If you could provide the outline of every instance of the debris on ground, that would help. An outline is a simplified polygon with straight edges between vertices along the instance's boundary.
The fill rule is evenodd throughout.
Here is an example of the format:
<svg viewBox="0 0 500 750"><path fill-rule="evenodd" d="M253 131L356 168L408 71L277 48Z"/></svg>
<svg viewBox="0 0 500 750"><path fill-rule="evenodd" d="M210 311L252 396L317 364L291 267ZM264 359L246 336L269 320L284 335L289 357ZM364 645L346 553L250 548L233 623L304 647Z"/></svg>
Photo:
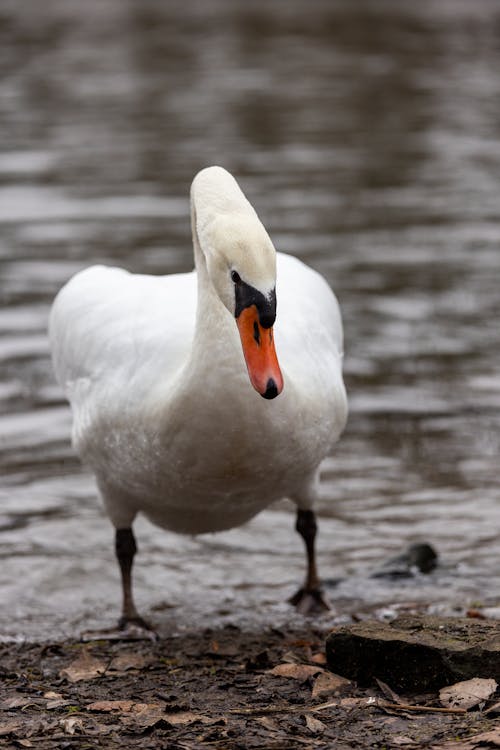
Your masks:
<svg viewBox="0 0 500 750"><path fill-rule="evenodd" d="M291 632L274 629L259 633L249 633L232 626L215 631L191 633L154 642L62 642L47 644L0 644L0 741L6 748L35 747L39 750L67 747L119 749L158 750L168 747L175 750L260 748L348 747L365 748L421 748L471 750L482 747L500 747L498 724L500 700L491 676L464 686L446 684L457 695L474 694L473 704L446 697L448 693L436 690L404 691L381 676L362 686L328 669L322 656L327 633L313 627Z"/></svg>

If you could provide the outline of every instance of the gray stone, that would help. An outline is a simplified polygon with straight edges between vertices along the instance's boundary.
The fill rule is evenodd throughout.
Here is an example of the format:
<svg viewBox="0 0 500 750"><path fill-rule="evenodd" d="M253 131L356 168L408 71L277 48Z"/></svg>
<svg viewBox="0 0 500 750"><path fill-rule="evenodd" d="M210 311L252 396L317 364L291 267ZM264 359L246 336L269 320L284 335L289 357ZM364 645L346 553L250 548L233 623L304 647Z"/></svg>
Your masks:
<svg viewBox="0 0 500 750"><path fill-rule="evenodd" d="M500 683L500 622L460 618L443 618L428 616L408 616L399 618L391 623L383 623L375 621L363 622L337 628L326 638L326 655L329 668L336 673L356 681L361 686L371 685L377 677L396 690L415 691L435 690L457 681L478 677L494 678Z"/></svg>

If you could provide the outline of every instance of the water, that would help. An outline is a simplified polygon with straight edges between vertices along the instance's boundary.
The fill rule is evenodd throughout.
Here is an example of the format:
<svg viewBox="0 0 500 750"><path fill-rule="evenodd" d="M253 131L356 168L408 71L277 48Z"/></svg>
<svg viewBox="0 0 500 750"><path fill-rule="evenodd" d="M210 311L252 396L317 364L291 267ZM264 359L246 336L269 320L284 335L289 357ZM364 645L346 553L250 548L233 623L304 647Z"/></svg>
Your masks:
<svg viewBox="0 0 500 750"><path fill-rule="evenodd" d="M96 498L92 477L82 469L69 444L70 415L51 372L46 334L47 311L57 290L76 271L95 262L119 264L136 271L162 273L191 269L187 194L192 176L203 166L218 162L236 174L279 248L297 255L325 274L340 298L346 342L345 375L351 410L349 425L335 453L325 461L321 487L319 561L324 578L345 580L328 592L334 605L330 621L415 607L456 614L477 603L495 605L500 595L500 517L498 471L500 412L499 340L500 218L500 7L492 0L407 3L286 0L245 4L216 0L209 3L47 0L42 4L4 0L0 9L0 301L0 632L3 637L53 638L112 623L118 612L119 592L111 529ZM286 600L302 577L303 558L291 508L283 501L240 530L186 540L139 522L136 585L138 606L166 633L225 621L256 626L290 621ZM368 576L385 558L417 540L432 543L441 557L435 573L393 583Z"/></svg>

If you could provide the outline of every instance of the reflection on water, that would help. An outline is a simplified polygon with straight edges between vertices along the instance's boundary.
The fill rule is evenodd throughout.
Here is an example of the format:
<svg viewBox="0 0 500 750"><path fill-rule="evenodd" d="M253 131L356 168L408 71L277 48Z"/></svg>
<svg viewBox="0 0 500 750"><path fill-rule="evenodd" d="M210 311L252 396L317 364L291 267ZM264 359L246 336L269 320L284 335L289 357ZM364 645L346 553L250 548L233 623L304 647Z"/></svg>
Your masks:
<svg viewBox="0 0 500 750"><path fill-rule="evenodd" d="M5 635L52 636L111 621L107 603L119 599L110 528L98 507L91 478L80 466L69 445L69 415L51 373L45 330L49 305L58 288L77 270L98 260L154 274L191 268L187 195L192 176L206 164L221 163L237 175L280 249L298 255L325 274L341 298L346 334L345 374L352 408L348 429L335 454L325 462L322 482L320 556L325 578L345 578L331 593L339 617L420 602L440 611L460 611L473 601L493 601L500 595L498 481L500 386L498 347L500 244L499 193L500 161L500 7L489 0L410 4L330 1L236 4L223 0L208 3L48 0L41 6L7 0L0 9L0 117L3 125L0 158L0 499L0 629ZM301 575L302 551L288 506L283 502L242 529L213 537L184 540L138 523L142 552L137 565L137 600L165 630L222 618L249 623L289 619L284 601ZM393 584L367 575L387 556L420 539L432 543L441 555L441 566L430 576Z"/></svg>

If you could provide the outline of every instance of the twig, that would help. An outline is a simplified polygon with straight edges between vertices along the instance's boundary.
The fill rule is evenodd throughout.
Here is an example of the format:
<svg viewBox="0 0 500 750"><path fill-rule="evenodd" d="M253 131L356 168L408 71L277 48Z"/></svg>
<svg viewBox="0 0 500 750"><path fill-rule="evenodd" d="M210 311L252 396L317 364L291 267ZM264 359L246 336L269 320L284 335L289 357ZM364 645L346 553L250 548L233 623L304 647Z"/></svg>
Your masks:
<svg viewBox="0 0 500 750"><path fill-rule="evenodd" d="M383 708L388 708L392 710L397 710L429 713L433 712L437 713L454 714L466 714L468 710L461 708L454 708L438 707L426 706L412 705L401 703L392 703L385 701L380 701L376 704Z"/></svg>

